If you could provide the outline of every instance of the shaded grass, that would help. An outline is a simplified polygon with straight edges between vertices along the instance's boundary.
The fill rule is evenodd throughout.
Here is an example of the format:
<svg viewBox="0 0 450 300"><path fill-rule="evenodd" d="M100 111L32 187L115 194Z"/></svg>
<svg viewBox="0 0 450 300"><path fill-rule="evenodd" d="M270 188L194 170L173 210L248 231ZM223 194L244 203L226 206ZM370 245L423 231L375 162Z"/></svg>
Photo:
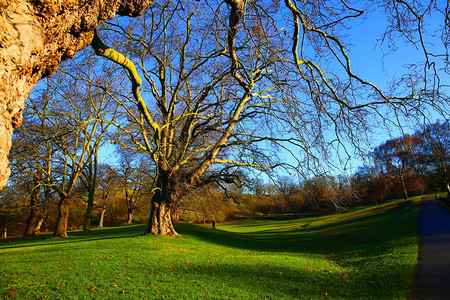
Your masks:
<svg viewBox="0 0 450 300"><path fill-rule="evenodd" d="M195 224L181 223L175 227L182 236L175 238L148 236L140 236L145 226L118 227L94 230L91 234L73 232L65 239L42 236L32 239L4 240L0 242L0 298L15 296L19 298L110 299L178 299L182 298L199 299L258 299L262 298L283 299L403 299L407 297L417 258L418 229L416 201L406 209L398 201L379 206L355 209L343 214L309 215L296 219L284 220L240 220L219 226L217 230L209 230Z"/></svg>
<svg viewBox="0 0 450 300"><path fill-rule="evenodd" d="M450 211L450 198L447 192L441 192L443 193L436 194L436 198L440 200L440 205L445 209L448 211Z"/></svg>

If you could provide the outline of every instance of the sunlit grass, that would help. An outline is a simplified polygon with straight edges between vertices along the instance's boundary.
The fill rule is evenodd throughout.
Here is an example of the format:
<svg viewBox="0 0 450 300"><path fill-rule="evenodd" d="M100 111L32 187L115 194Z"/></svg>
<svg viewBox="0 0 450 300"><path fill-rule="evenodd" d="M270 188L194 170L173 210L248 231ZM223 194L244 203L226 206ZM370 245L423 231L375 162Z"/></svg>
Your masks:
<svg viewBox="0 0 450 300"><path fill-rule="evenodd" d="M192 224L180 223L176 227L181 236L176 238L148 236L139 236L144 230L144 226L109 228L95 230L90 234L73 231L67 239L42 236L37 238L0 241L0 298L14 296L19 298L78 299L178 299L182 298L199 299L258 299L262 298L283 299L372 299L407 299L417 257L417 206L415 201L406 209L398 201L379 206L355 209L343 214L312 215L290 220L240 220L219 226L216 231Z"/></svg>

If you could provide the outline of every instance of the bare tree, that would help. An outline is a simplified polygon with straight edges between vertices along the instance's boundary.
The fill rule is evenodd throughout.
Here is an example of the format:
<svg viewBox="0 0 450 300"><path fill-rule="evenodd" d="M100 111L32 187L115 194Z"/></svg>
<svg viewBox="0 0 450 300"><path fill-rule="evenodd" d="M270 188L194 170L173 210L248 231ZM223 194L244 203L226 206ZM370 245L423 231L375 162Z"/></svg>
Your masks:
<svg viewBox="0 0 450 300"><path fill-rule="evenodd" d="M405 135L402 137L389 140L374 149L372 155L375 161L375 162L386 175L400 183L404 201L408 198L407 183L408 176L414 173L417 160L417 136Z"/></svg>
<svg viewBox="0 0 450 300"><path fill-rule="evenodd" d="M75 77L79 74L96 82L103 82L101 78L95 77L92 72L92 60L85 59L82 67L75 65L66 66L66 71L71 68L75 75L70 76L66 73L60 72L50 80L47 85L51 87L45 94L35 94L30 97L31 109L29 113L34 115L39 122L34 124L33 133L42 142L37 144L36 149L43 147L43 151L38 152L40 156L39 160L29 157L34 163L42 180L42 185L52 189L59 196L58 209L58 217L54 235L61 236L67 236L67 227L70 199L85 166L92 161L91 156L96 156L98 149L103 143L105 134L111 122L105 123L106 120L113 119L115 110L108 105L108 96L104 89L97 88L93 85L87 85L85 80L80 81Z"/></svg>
<svg viewBox="0 0 450 300"><path fill-rule="evenodd" d="M98 227L104 227L104 218L108 207L115 198L118 191L119 184L119 180L117 172L115 169L108 165L101 165L99 169L98 176L98 196L95 205L99 213L99 222Z"/></svg>
<svg viewBox="0 0 450 300"><path fill-rule="evenodd" d="M356 193L356 200L365 203L375 204L378 205L383 202L386 198L389 189L392 185L392 181L388 175L384 173L380 165L375 163L373 166L366 165L362 167L359 167L357 172L352 176L352 184Z"/></svg>
<svg viewBox="0 0 450 300"><path fill-rule="evenodd" d="M10 164L12 172L11 182L16 188L23 187L21 194L28 199L29 205L29 212L23 236L32 236L39 232L44 219L47 213L48 207L53 197L50 189L43 174L43 169L46 165L49 158L49 144L39 138L35 138L31 132L36 124L27 123L16 131L13 137L13 144L10 156Z"/></svg>
<svg viewBox="0 0 450 300"><path fill-rule="evenodd" d="M422 130L416 133L418 140L419 138L420 143L418 150L419 163L422 167L423 172L425 176L433 178L435 182L437 182L444 187L445 190L450 194L450 130L449 121L444 122L438 122L423 127Z"/></svg>
<svg viewBox="0 0 450 300"><path fill-rule="evenodd" d="M348 145L360 146L360 141L378 118L387 123L390 115L401 124L404 116L415 115L426 116L425 107L437 110L443 114L448 103L439 85L431 84L427 73L412 72L396 81L393 89L385 91L356 74L351 67L345 35L346 26L365 15L363 8L358 9L343 1L298 3L287 0L283 3L262 3L228 0L225 7L221 2L195 3L187 1L155 3L146 16L134 22L110 23L108 33L113 35L118 47L126 56L107 46L96 35L92 43L95 53L122 65L127 71L132 83L132 96L118 95L115 100L129 113L128 125L117 124L129 139L123 146L145 153L154 163L156 170L154 193L149 223L146 233L176 235L170 219L170 212L185 190L211 182L234 182L241 168L257 168L266 171L282 164L276 154L284 152L293 154L294 167L303 170L320 169L334 151L344 153L344 159L349 159ZM407 9L396 12L398 16L411 17L409 5L393 1ZM385 38L403 30L403 24L385 31ZM421 42L426 40L421 27L410 32L418 35ZM382 4L389 12L393 12L390 1ZM433 78L437 78L446 68L436 69ZM420 15L414 15L413 22L422 25ZM424 49L425 60L435 57ZM139 74L143 74L144 83Z"/></svg>
<svg viewBox="0 0 450 300"><path fill-rule="evenodd" d="M271 142L270 138L259 134L257 127L247 131L244 126L250 123L261 109L268 123L272 115L263 111L278 101L269 95L263 95L270 90L279 93L271 81L269 87L263 87L264 73L270 65L285 58L277 56L263 57L260 51L272 52L262 41L255 43L259 50L248 49L249 78L245 79L229 68L229 57L225 55L228 45L227 28L218 21L213 22L214 35L206 39L204 29L208 25L202 18L203 13L193 3L187 3L183 11L174 2L166 5L155 5L149 12L151 18L143 19L132 35L119 23L110 27L129 41L129 45L137 45L131 49L144 49L137 56L152 98L155 102L157 113L151 112L139 92L137 74L131 61L127 60L134 80L134 95L138 110L128 106L130 101L117 100L130 115L130 126L120 126L122 131L130 136L129 141L121 146L145 152L153 161L156 168L155 186L150 219L147 233L176 235L169 213L187 189L216 181L231 183L239 177L238 167L272 168L276 163L270 159L270 154L257 147ZM118 54L102 44L99 39L94 39L93 45L99 55ZM252 41L251 30L244 37L248 42ZM270 29L277 43L275 28ZM260 80L261 86L256 87ZM252 152L246 151L255 148Z"/></svg>
<svg viewBox="0 0 450 300"><path fill-rule="evenodd" d="M52 95L55 91L56 85L49 84L48 80L43 89L39 90L34 93L38 97L29 99L26 103L26 108L25 125L18 129L13 138L13 147L11 153L12 183L16 186L28 185L28 192L25 194L29 200L29 215L24 233L24 236L30 236L39 231L47 211L48 206L53 196L51 191L49 178L44 175L51 169L51 161L56 149L50 138L52 136L58 134L58 129L47 119L51 115ZM42 106L46 108L41 110Z"/></svg>
<svg viewBox="0 0 450 300"><path fill-rule="evenodd" d="M133 215L139 201L143 196L148 194L148 187L145 185L151 184L152 180L151 175L148 174L147 165L145 162L145 157L131 153L122 149L118 150L121 156L118 168L118 175L120 179L119 185L124 194L127 211L127 225L131 225L133 221Z"/></svg>

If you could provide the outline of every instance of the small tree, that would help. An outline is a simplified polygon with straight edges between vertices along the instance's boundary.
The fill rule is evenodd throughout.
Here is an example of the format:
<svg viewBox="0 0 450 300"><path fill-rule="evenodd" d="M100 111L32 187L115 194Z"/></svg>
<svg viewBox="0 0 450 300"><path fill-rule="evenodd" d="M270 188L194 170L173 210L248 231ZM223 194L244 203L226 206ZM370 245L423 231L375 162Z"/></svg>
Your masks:
<svg viewBox="0 0 450 300"><path fill-rule="evenodd" d="M118 175L120 179L119 185L121 190L124 195L125 202L127 209L127 225L131 225L133 221L133 215L139 201L143 196L148 194L148 191L151 191L152 177L148 172L150 171L143 156L123 149L117 150L120 154L120 161L118 169Z"/></svg>
<svg viewBox="0 0 450 300"><path fill-rule="evenodd" d="M416 136L405 135L402 137L390 140L379 146L374 149L372 156L375 162L383 172L392 178L397 180L401 186L402 194L404 200L408 199L407 182L408 176L414 173L414 169L417 159L415 155L418 152L414 151L418 144Z"/></svg>
<svg viewBox="0 0 450 300"><path fill-rule="evenodd" d="M11 153L11 166L13 171L11 181L14 186L27 186L27 190L24 194L29 201L29 214L26 226L23 236L31 236L39 232L47 212L48 207L53 198L53 194L50 187L50 181L46 174L51 167L53 155L55 154L56 148L50 137L58 134L58 129L48 118L51 114L52 93L56 91L56 86L47 82L44 89L34 92L39 96L35 99L31 98L26 101L26 108L27 114L24 120L24 125L15 132L13 139L13 145ZM40 110L43 106L46 109Z"/></svg>
<svg viewBox="0 0 450 300"><path fill-rule="evenodd" d="M67 236L67 229L69 213L69 202L84 168L89 164L94 171L96 155L99 148L103 143L105 135L114 117L115 109L110 107L108 101L108 89L101 78L96 77L91 71L93 71L92 60L86 59L82 66L75 63L68 65L48 82L46 92L42 94L33 94L30 98L30 108L29 113L34 115L37 123L33 123L33 132L37 139L44 142L38 144L37 148L44 147L44 151L39 152L39 161L30 156L43 180L43 185L52 189L59 196L58 207L58 215L54 235L63 237ZM103 84L101 88L95 85L87 84L86 80ZM92 175L87 182L90 183L90 192L94 187ZM75 75L67 75L69 70ZM80 76L84 80L79 80Z"/></svg>
<svg viewBox="0 0 450 300"><path fill-rule="evenodd" d="M365 165L365 166L359 168L357 172L352 177L354 189L358 194L357 199L367 203L379 205L381 203L385 200L388 192L389 187L391 186L391 182L384 172L374 166Z"/></svg>
<svg viewBox="0 0 450 300"><path fill-rule="evenodd" d="M99 166L98 179L97 177L98 187L98 194L97 201L94 203L99 213L99 222L98 227L103 227L105 214L108 208L112 202L116 201L116 195L118 191L119 184L119 180L117 172L115 169L108 165L104 165Z"/></svg>
<svg viewBox="0 0 450 300"><path fill-rule="evenodd" d="M416 133L420 142L420 147L418 147L418 155L420 164L423 171L424 175L436 182L438 182L450 195L450 126L448 121L444 122L439 122L423 127L421 131Z"/></svg>

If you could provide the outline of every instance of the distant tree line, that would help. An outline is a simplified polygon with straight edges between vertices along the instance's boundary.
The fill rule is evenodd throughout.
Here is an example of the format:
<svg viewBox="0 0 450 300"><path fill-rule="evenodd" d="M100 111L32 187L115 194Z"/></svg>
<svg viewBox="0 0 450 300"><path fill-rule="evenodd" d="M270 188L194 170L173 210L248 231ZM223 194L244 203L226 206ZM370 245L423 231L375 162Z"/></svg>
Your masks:
<svg viewBox="0 0 450 300"><path fill-rule="evenodd" d="M366 204L379 204L390 198L406 198L410 196L433 192L449 192L450 172L450 134L449 121L424 126L413 134L391 139L376 147L369 155L370 163L360 168L351 176L317 176L301 181L288 176L281 176L267 184L258 177L251 179L242 174L236 182L224 185L213 183L192 190L178 203L173 217L175 221L183 220L201 223L214 221L219 222L238 217L253 217L286 214L295 214L308 211L342 211L351 206ZM60 195L53 185L64 184L63 176L73 176L74 164L66 162L69 152L59 138L47 139L49 134L55 135L56 128L49 126L38 126L43 119L30 113L26 123L16 132L11 163L13 171L10 185L0 194L0 228L10 228L10 234L30 236L42 231L56 231L59 216ZM123 149L116 148L117 164L98 163L98 153L91 148L69 198L70 217L67 222L68 229L82 229L88 232L92 226L113 226L136 223L147 222L154 168L146 163L144 157L132 154ZM31 130L37 133L33 139L19 139L21 133ZM44 175L53 173L56 178L49 181ZM74 155L82 155L84 150L81 146ZM80 139L83 134L78 137L72 135L71 139ZM69 130L70 134L75 134L75 130ZM109 138L114 136L111 132Z"/></svg>
<svg viewBox="0 0 450 300"><path fill-rule="evenodd" d="M450 130L448 120L424 126L411 135L407 134L387 141L374 149L370 156L372 163L361 168L355 175L358 181L358 190L363 191L368 197L372 197L373 202L382 201L387 198L408 198L409 196L431 192L450 192Z"/></svg>
<svg viewBox="0 0 450 300"><path fill-rule="evenodd" d="M437 192L445 192L450 193L449 187L450 175L450 133L449 122L445 121L423 126L412 135L406 134L402 137L391 139L376 147L368 156L369 163L361 167L351 176L317 176L300 181L288 176L282 176L270 183L265 183L260 179L247 180L247 188L245 193L242 189L230 191L228 196L218 190L209 189L207 194L197 195L194 202L184 202L189 211L196 213L191 215L197 221L210 218L223 219L227 217L246 216L265 216L273 214L293 214L309 211L318 211L331 210L342 211L351 206L373 204L378 205L389 199L400 198L406 199L411 196ZM211 194L222 201L211 201Z"/></svg>

